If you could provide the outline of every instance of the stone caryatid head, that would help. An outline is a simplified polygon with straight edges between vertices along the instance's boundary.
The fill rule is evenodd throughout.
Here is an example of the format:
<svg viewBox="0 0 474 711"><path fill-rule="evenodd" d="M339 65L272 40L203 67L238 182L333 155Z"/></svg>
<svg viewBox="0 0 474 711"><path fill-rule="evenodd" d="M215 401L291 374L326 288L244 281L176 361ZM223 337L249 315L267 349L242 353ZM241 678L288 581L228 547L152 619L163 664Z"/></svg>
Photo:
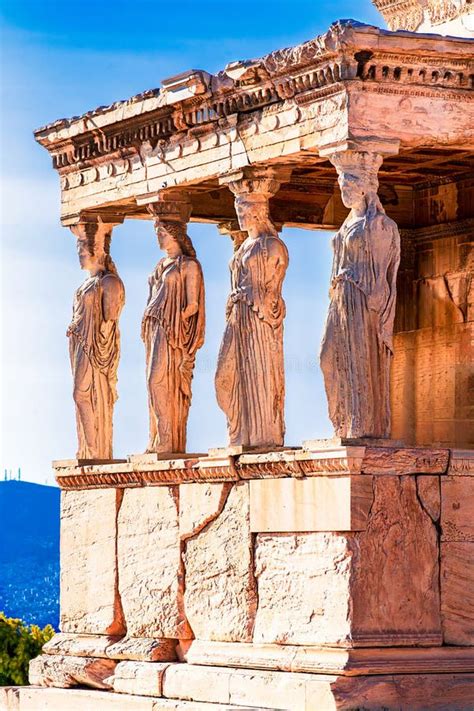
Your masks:
<svg viewBox="0 0 474 711"><path fill-rule="evenodd" d="M245 232L251 237L255 238L261 235L277 234L277 230L270 217L269 199L279 190L281 182L273 172L266 170L254 172L255 177L232 180L227 184L234 194L235 209L240 229Z"/></svg>
<svg viewBox="0 0 474 711"><path fill-rule="evenodd" d="M181 253L190 257L196 257L196 253L191 240L187 234L187 225L190 218L192 206L186 194L181 192L176 192L170 199L162 198L156 202L148 205L148 210L154 219L154 226L160 248L171 256L175 256Z"/></svg>
<svg viewBox="0 0 474 711"><path fill-rule="evenodd" d="M81 269L89 271L92 276L100 272L118 272L110 255L110 250L113 228L116 223L106 223L99 218L82 221L75 225L71 226L72 233L76 236L79 261Z"/></svg>
<svg viewBox="0 0 474 711"><path fill-rule="evenodd" d="M330 160L337 170L342 202L348 208L368 209L373 206L382 208L377 194L379 184L378 179L378 172L383 160L381 154L359 151L341 151L330 156Z"/></svg>

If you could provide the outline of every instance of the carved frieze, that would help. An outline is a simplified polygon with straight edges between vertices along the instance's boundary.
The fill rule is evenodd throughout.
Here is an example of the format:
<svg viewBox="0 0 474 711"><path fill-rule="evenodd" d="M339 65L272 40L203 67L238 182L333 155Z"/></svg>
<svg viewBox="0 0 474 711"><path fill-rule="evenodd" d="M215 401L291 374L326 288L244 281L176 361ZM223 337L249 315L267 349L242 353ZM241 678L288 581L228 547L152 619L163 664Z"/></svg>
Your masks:
<svg viewBox="0 0 474 711"><path fill-rule="evenodd" d="M220 131L222 119L238 115L240 120L247 115L255 115L259 123L263 118L258 111L291 100L302 106L317 102L342 90L346 82L357 80L392 91L398 83L406 93L413 93L412 84L430 90L471 89L473 70L463 53L418 52L415 39L411 52L409 46L384 35L384 42L373 43L373 35L382 31L350 21L337 22L323 35L297 46L276 51L259 60L234 63L215 76L200 71L190 72L164 81L160 92L155 90L89 113L80 118L60 121L36 131L36 137L51 153L54 167L64 176L89 167L103 164L105 156L114 162L126 161L133 155L142 155L142 160L149 155L160 154L160 143L168 149L174 137L185 136L197 128L214 126ZM109 176L107 165L102 173L82 174L81 181L100 180ZM195 153L203 148L194 138L192 143ZM461 97L454 93L452 99ZM127 119L122 119L126 109Z"/></svg>
<svg viewBox="0 0 474 711"><path fill-rule="evenodd" d="M472 5L471 0L426 0L422 2L418 0L373 0L373 3L385 18L390 30L403 30L416 31L423 24L427 23L433 26L444 24L472 11Z"/></svg>

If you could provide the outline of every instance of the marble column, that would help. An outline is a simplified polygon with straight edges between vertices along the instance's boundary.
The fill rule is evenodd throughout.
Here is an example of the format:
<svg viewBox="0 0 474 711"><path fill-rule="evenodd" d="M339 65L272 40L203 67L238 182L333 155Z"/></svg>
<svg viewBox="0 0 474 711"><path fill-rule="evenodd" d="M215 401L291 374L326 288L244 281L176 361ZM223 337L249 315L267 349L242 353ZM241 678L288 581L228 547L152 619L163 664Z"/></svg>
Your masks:
<svg viewBox="0 0 474 711"><path fill-rule="evenodd" d="M77 458L91 460L112 459L113 408L117 398L116 385L120 350L119 317L125 301L125 289L110 255L110 246L113 227L119 223L93 216L80 218L78 223L70 227L76 237L80 266L90 274L75 293L72 320L67 330L74 387L73 394L75 404L78 442Z"/></svg>
<svg viewBox="0 0 474 711"><path fill-rule="evenodd" d="M337 435L344 438L389 437L391 428L389 379L393 349L392 342L396 300L396 280L400 257L400 238L397 226L387 215L378 197L378 172L383 160L382 155L375 152L353 150L343 150L327 156L336 169L343 203L351 211L333 240L334 256L330 287L330 303L321 348L320 359L329 407L329 415Z"/></svg>
<svg viewBox="0 0 474 711"><path fill-rule="evenodd" d="M197 350L203 345L205 324L204 281L201 267L192 243L186 231L191 212L191 204L185 192L177 190L173 195L160 197L156 202L149 204L148 208L154 219L154 224L160 248L165 252L149 279L149 296L142 322L142 335L146 352L146 372L149 401L150 426L148 452L176 454L186 452L186 430L191 398L191 386Z"/></svg>
<svg viewBox="0 0 474 711"><path fill-rule="evenodd" d="M246 447L272 447L284 445L284 398L283 325L285 306L282 296L282 286L288 263L288 251L270 218L269 200L279 189L283 174L273 170L247 169L222 179L234 193L239 227L234 243L236 248L230 264L231 280L231 291L227 304L226 315L227 323L219 354L215 383L218 403L226 415L230 446L239 445ZM241 242L242 235L237 235L239 231L247 234Z"/></svg>

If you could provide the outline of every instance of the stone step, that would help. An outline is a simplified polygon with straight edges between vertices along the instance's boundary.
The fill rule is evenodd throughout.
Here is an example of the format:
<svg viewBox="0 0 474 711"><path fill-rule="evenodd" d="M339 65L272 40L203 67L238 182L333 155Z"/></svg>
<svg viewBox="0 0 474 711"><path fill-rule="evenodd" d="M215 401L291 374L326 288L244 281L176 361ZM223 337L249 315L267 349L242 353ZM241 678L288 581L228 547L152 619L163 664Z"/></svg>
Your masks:
<svg viewBox="0 0 474 711"><path fill-rule="evenodd" d="M383 674L379 675L345 676L199 666L188 664L171 664L164 673L162 684L164 697L235 705L239 707L266 708L282 711L350 711L363 708L378 711L472 711L474 695L474 673Z"/></svg>
<svg viewBox="0 0 474 711"><path fill-rule="evenodd" d="M344 649L289 645L220 642L194 640L183 656L188 664L220 667L227 667L321 674L332 674L348 676L359 675L436 673L441 671L445 673L474 672L474 647L400 647Z"/></svg>
<svg viewBox="0 0 474 711"><path fill-rule="evenodd" d="M237 706L233 705L157 698L84 689L70 689L23 687L11 687L9 688L0 688L0 711L273 711L273 709L264 709L254 706Z"/></svg>

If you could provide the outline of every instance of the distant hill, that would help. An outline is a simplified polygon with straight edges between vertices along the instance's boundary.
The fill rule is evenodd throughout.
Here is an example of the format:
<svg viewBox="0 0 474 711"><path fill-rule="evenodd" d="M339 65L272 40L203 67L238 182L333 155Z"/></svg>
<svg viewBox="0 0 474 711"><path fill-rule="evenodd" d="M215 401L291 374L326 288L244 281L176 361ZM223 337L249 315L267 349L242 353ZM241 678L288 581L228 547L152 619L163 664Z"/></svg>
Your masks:
<svg viewBox="0 0 474 711"><path fill-rule="evenodd" d="M59 533L60 511L60 490L54 487L13 480L0 482L0 610L10 617L19 617L27 623L43 626L50 623L57 629L59 618Z"/></svg>

